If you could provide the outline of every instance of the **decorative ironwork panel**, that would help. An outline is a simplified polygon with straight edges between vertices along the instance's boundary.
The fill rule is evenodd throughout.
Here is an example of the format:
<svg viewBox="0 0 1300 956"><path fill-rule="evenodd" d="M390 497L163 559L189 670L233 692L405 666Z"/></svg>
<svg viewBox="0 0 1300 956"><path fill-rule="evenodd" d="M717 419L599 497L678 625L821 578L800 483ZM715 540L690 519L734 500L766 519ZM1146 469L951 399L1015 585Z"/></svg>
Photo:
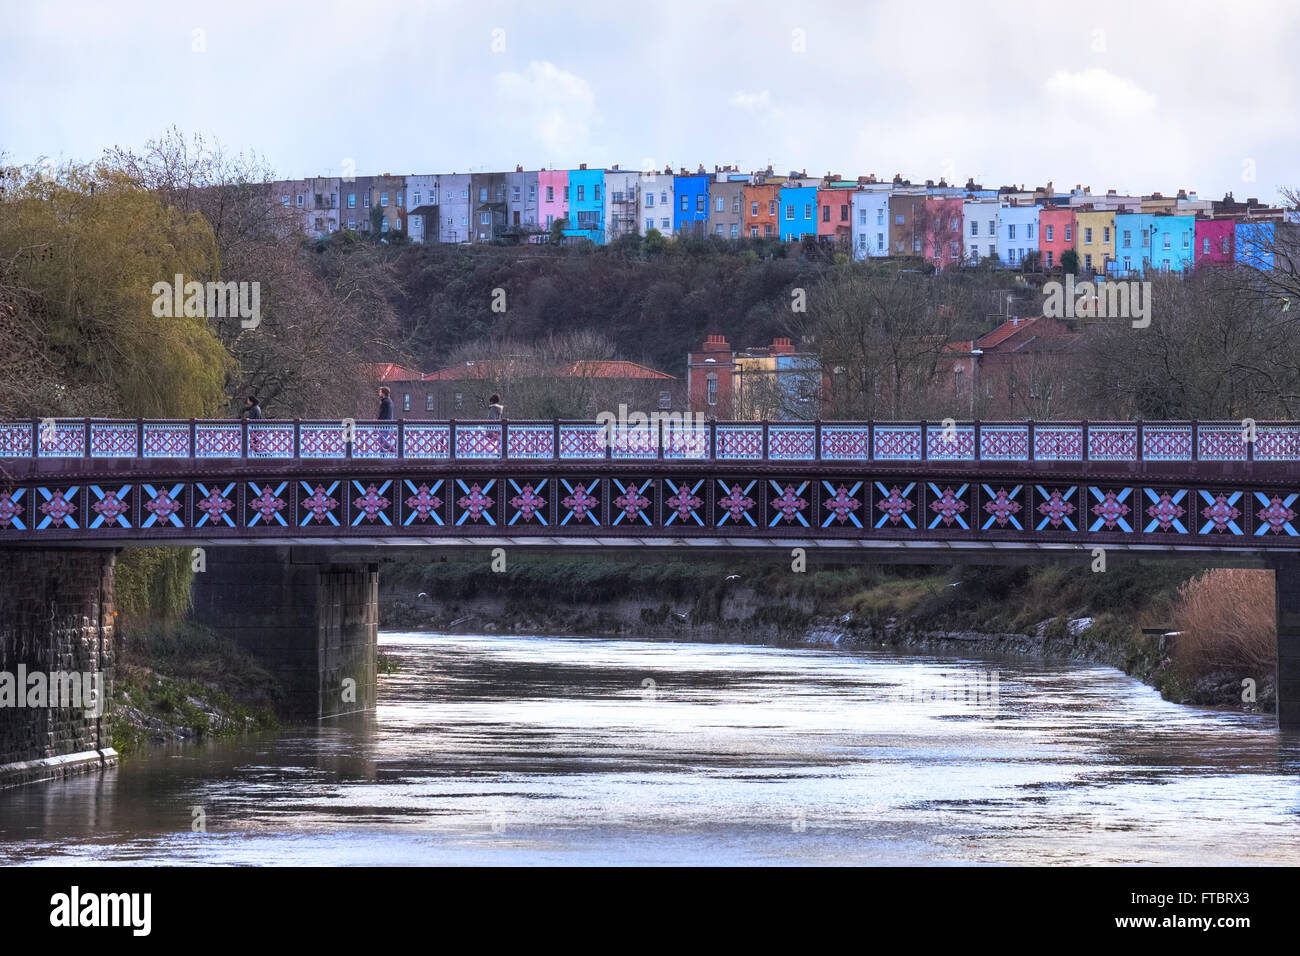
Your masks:
<svg viewBox="0 0 1300 956"><path fill-rule="evenodd" d="M1137 426L1111 426L1095 425L1088 428L1088 458L1094 461L1137 461Z"/></svg>
<svg viewBox="0 0 1300 956"><path fill-rule="evenodd" d="M28 423L0 423L0 458L11 458L30 457L32 453L32 425Z"/></svg>
<svg viewBox="0 0 1300 956"><path fill-rule="evenodd" d="M980 428L980 459L987 461L1028 461L1030 457L1029 452L1029 426L1007 426L985 425Z"/></svg>
<svg viewBox="0 0 1300 956"><path fill-rule="evenodd" d="M560 459L602 459L606 458L607 428L601 425L561 425L559 455Z"/></svg>
<svg viewBox="0 0 1300 956"><path fill-rule="evenodd" d="M870 427L866 425L854 426L837 426L823 425L821 432L821 456L822 460L841 461L866 461L870 459Z"/></svg>
<svg viewBox="0 0 1300 956"><path fill-rule="evenodd" d="M398 455L398 426L394 424L358 424L355 428L355 434L351 456L355 459L396 459Z"/></svg>
<svg viewBox="0 0 1300 956"><path fill-rule="evenodd" d="M511 425L508 430L508 448L507 457L514 459L553 459L555 455L555 439L553 427L548 425Z"/></svg>
<svg viewBox="0 0 1300 956"><path fill-rule="evenodd" d="M431 425L404 423L403 456L407 459L437 459L444 460L450 458L451 438L451 430L449 425Z"/></svg>
<svg viewBox="0 0 1300 956"><path fill-rule="evenodd" d="M1173 461L1186 462L1192 460L1193 440L1193 428L1189 425L1174 425L1150 424L1143 427L1142 456L1143 460L1154 461Z"/></svg>
<svg viewBox="0 0 1300 956"><path fill-rule="evenodd" d="M717 425L716 430L715 460L761 460L763 456L763 447L762 426Z"/></svg>
<svg viewBox="0 0 1300 956"><path fill-rule="evenodd" d="M294 438L294 425L290 423L273 423L251 422L248 425L248 457L252 459L291 459L295 457Z"/></svg>
<svg viewBox="0 0 1300 956"><path fill-rule="evenodd" d="M874 429L873 456L876 461L921 461L922 441L922 426L898 426L876 425Z"/></svg>
<svg viewBox="0 0 1300 956"><path fill-rule="evenodd" d="M138 454L138 431L135 423L112 423L92 422L90 426L91 430L91 440L90 455L95 458L135 458Z"/></svg>
<svg viewBox="0 0 1300 956"><path fill-rule="evenodd" d="M1033 459L1040 461L1081 461L1083 445L1083 426L1049 426L1039 425L1035 427L1033 441Z"/></svg>
<svg viewBox="0 0 1300 956"><path fill-rule="evenodd" d="M224 458L239 458L243 457L242 436L242 426L238 423L198 423L195 432L195 457L201 459Z"/></svg>
<svg viewBox="0 0 1300 956"><path fill-rule="evenodd" d="M807 461L814 460L816 456L816 428L811 425L770 425L768 432L768 458L774 460L790 460Z"/></svg>
<svg viewBox="0 0 1300 956"><path fill-rule="evenodd" d="M1244 429L1236 426L1214 426L1200 425L1198 429L1198 456L1201 461L1246 461L1248 446Z"/></svg>
<svg viewBox="0 0 1300 956"><path fill-rule="evenodd" d="M190 430L188 424L151 424L146 423L143 427L144 458L188 458L190 454Z"/></svg>
<svg viewBox="0 0 1300 956"><path fill-rule="evenodd" d="M54 422L51 428L43 424L37 428L37 439L40 458L79 458L85 455L85 425L80 422Z"/></svg>
<svg viewBox="0 0 1300 956"><path fill-rule="evenodd" d="M975 459L975 438L973 426L956 426L945 428L931 424L926 430L927 458L933 460L969 461Z"/></svg>
<svg viewBox="0 0 1300 956"><path fill-rule="evenodd" d="M336 424L304 424L299 426L299 457L306 459L343 459L347 457L347 442L352 430L342 423Z"/></svg>
<svg viewBox="0 0 1300 956"><path fill-rule="evenodd" d="M1300 427L1293 426L1257 425L1253 456L1256 461L1300 461Z"/></svg>

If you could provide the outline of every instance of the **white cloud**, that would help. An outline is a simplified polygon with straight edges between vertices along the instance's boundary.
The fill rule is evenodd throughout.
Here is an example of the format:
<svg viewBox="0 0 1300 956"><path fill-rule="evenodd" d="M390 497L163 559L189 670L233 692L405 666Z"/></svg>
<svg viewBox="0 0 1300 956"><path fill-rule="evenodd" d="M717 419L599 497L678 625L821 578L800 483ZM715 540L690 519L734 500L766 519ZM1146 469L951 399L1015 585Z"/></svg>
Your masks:
<svg viewBox="0 0 1300 956"><path fill-rule="evenodd" d="M496 90L503 107L513 115L510 121L512 130L533 134L551 155L570 155L587 147L590 142L592 126L599 120L594 94L586 79L560 69L550 61L531 61L524 72L503 72L496 75ZM531 144L523 143L521 149L527 150Z"/></svg>
<svg viewBox="0 0 1300 956"><path fill-rule="evenodd" d="M1130 117L1151 113L1157 105L1157 97L1134 83L1103 68L1092 68L1077 72L1057 71L1046 80L1046 90L1049 95L1080 107L1085 107L1098 114Z"/></svg>

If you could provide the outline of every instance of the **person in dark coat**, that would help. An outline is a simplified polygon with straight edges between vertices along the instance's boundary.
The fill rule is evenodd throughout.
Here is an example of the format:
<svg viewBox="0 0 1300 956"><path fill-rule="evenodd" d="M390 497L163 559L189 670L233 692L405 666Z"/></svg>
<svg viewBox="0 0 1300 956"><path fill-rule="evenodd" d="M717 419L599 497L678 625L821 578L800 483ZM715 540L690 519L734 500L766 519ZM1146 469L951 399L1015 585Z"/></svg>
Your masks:
<svg viewBox="0 0 1300 956"><path fill-rule="evenodd" d="M490 397L488 406L489 412L489 418L493 420L501 420L504 416L504 408L499 394L494 394Z"/></svg>
<svg viewBox="0 0 1300 956"><path fill-rule="evenodd" d="M378 420L385 421L390 421L394 420L394 407L390 395L390 389L386 386L381 386L379 390L380 404L378 416Z"/></svg>
<svg viewBox="0 0 1300 956"><path fill-rule="evenodd" d="M256 396L249 395L246 399L246 404L241 413L241 418L246 418L250 420L257 420L263 417L261 406Z"/></svg>

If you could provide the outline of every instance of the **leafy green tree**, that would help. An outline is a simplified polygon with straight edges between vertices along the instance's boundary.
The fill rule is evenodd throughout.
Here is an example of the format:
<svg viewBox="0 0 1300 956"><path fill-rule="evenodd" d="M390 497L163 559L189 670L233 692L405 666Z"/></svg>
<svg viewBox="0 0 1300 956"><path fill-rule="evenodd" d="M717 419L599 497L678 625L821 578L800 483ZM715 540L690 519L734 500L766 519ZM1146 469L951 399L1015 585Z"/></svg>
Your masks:
<svg viewBox="0 0 1300 956"><path fill-rule="evenodd" d="M1063 273L1068 274L1078 274L1079 266L1079 257L1076 251L1072 249L1067 249L1060 255L1060 265Z"/></svg>

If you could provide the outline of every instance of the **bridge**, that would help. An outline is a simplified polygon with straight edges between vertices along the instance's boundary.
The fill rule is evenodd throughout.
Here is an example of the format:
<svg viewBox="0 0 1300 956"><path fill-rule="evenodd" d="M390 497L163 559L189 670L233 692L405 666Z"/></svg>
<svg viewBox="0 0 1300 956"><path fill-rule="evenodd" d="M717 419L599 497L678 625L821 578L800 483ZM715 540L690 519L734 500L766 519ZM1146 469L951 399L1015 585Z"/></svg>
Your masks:
<svg viewBox="0 0 1300 956"><path fill-rule="evenodd" d="M717 550L779 553L797 547L838 560L985 562L1061 557L1089 560L1098 548L1144 557L1201 557L1209 564L1255 564L1275 569L1278 634L1277 714L1282 729L1300 726L1300 422L1013 422L721 422L659 415L645 422L260 420L242 421L47 419L0 423L0 671L53 669L67 661L84 671L112 668L114 555L125 546L185 545L203 549L194 588L195 615L257 655L282 680L290 715L321 717L367 708L374 700L378 563L383 555L448 548L653 549L664 554ZM74 753L84 762L104 761L103 721L51 709L0 729L0 762L39 775Z"/></svg>
<svg viewBox="0 0 1300 956"><path fill-rule="evenodd" d="M737 547L802 544L847 550L950 552L1111 548L1138 551L1276 555L1300 551L1300 423L1172 422L736 422L660 420L630 428L581 422L129 421L37 420L0 426L0 544L121 548L137 544L458 545Z"/></svg>

